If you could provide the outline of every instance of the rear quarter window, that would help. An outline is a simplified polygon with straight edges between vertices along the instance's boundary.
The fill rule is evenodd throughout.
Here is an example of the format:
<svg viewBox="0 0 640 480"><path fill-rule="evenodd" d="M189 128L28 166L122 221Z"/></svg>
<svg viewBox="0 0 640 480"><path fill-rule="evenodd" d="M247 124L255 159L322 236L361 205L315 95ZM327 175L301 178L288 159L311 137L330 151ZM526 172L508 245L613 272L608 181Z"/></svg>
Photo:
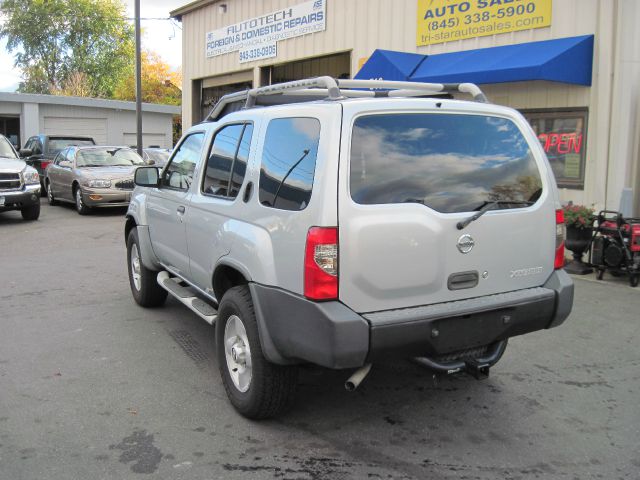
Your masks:
<svg viewBox="0 0 640 480"><path fill-rule="evenodd" d="M259 186L259 200L262 205L269 207L286 210L303 210L308 204L311 198L320 133L320 123L318 119L312 118L283 118L271 120L268 125L263 150Z"/></svg>
<svg viewBox="0 0 640 480"><path fill-rule="evenodd" d="M439 212L448 213L477 210L489 201L501 201L499 208L514 208L535 202L542 192L541 176L528 143L516 125L510 120L494 116L449 114L385 114L358 117L353 126L350 165L350 191L352 199L360 204L422 203Z"/></svg>

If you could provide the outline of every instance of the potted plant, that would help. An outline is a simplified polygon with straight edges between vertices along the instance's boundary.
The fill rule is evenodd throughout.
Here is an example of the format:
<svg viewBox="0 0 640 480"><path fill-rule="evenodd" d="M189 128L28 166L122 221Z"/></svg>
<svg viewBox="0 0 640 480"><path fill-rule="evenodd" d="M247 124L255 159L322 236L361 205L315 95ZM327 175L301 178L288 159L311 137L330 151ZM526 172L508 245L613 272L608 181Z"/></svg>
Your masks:
<svg viewBox="0 0 640 480"><path fill-rule="evenodd" d="M566 227L566 248L573 253L573 260L564 267L567 272L582 275L592 273L593 270L586 264L582 262L582 257L586 250L590 247L593 231L593 224L595 220L594 209L583 205L577 205L570 203L564 207L564 219Z"/></svg>

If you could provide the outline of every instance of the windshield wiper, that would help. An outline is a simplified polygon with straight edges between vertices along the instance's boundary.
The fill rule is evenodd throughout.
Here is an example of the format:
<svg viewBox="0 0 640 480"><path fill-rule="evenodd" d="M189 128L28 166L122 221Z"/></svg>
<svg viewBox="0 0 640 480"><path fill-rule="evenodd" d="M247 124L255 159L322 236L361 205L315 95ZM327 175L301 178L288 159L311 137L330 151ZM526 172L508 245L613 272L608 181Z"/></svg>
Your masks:
<svg viewBox="0 0 640 480"><path fill-rule="evenodd" d="M472 222L478 219L488 211L494 207L498 205L518 204L519 205L531 205L536 202L530 201L506 201L486 201L479 209L475 214L462 221L460 221L455 225L459 231L463 229Z"/></svg>

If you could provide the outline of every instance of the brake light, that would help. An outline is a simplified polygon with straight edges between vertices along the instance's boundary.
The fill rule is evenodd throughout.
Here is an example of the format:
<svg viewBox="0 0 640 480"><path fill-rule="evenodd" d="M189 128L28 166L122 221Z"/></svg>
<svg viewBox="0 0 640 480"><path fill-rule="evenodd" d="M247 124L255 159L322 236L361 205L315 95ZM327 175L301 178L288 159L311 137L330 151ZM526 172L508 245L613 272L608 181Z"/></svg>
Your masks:
<svg viewBox="0 0 640 480"><path fill-rule="evenodd" d="M329 300L338 298L338 229L334 227L311 227L308 232L306 242L304 268L304 296L313 300Z"/></svg>
<svg viewBox="0 0 640 480"><path fill-rule="evenodd" d="M47 166L52 162L46 161L41 161L41 167L42 171L46 170Z"/></svg>
<svg viewBox="0 0 640 480"><path fill-rule="evenodd" d="M561 208L555 211L556 215L556 235L555 252L554 269L559 269L563 268L564 264L565 236L566 229L564 221L564 212Z"/></svg>

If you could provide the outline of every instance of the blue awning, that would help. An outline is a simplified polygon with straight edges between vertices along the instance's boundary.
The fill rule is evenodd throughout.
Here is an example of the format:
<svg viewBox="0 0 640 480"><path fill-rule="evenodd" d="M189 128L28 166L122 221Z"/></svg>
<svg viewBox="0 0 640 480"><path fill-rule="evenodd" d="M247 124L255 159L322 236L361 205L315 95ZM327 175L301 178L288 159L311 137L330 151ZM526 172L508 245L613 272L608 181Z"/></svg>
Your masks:
<svg viewBox="0 0 640 480"><path fill-rule="evenodd" d="M425 55L377 49L362 67L355 77L357 79L380 79L398 81L407 81L411 75L421 63L427 58Z"/></svg>
<svg viewBox="0 0 640 480"><path fill-rule="evenodd" d="M376 50L355 78L382 78L390 80L402 80L449 83L470 82L480 84L541 80L591 86L594 35L582 36L457 52L426 56L396 52ZM392 68L388 63L401 58L401 67ZM416 66L405 78L400 78L399 74L405 74L411 64ZM394 72L396 76L387 78L386 72ZM375 54L384 51L383 55Z"/></svg>

